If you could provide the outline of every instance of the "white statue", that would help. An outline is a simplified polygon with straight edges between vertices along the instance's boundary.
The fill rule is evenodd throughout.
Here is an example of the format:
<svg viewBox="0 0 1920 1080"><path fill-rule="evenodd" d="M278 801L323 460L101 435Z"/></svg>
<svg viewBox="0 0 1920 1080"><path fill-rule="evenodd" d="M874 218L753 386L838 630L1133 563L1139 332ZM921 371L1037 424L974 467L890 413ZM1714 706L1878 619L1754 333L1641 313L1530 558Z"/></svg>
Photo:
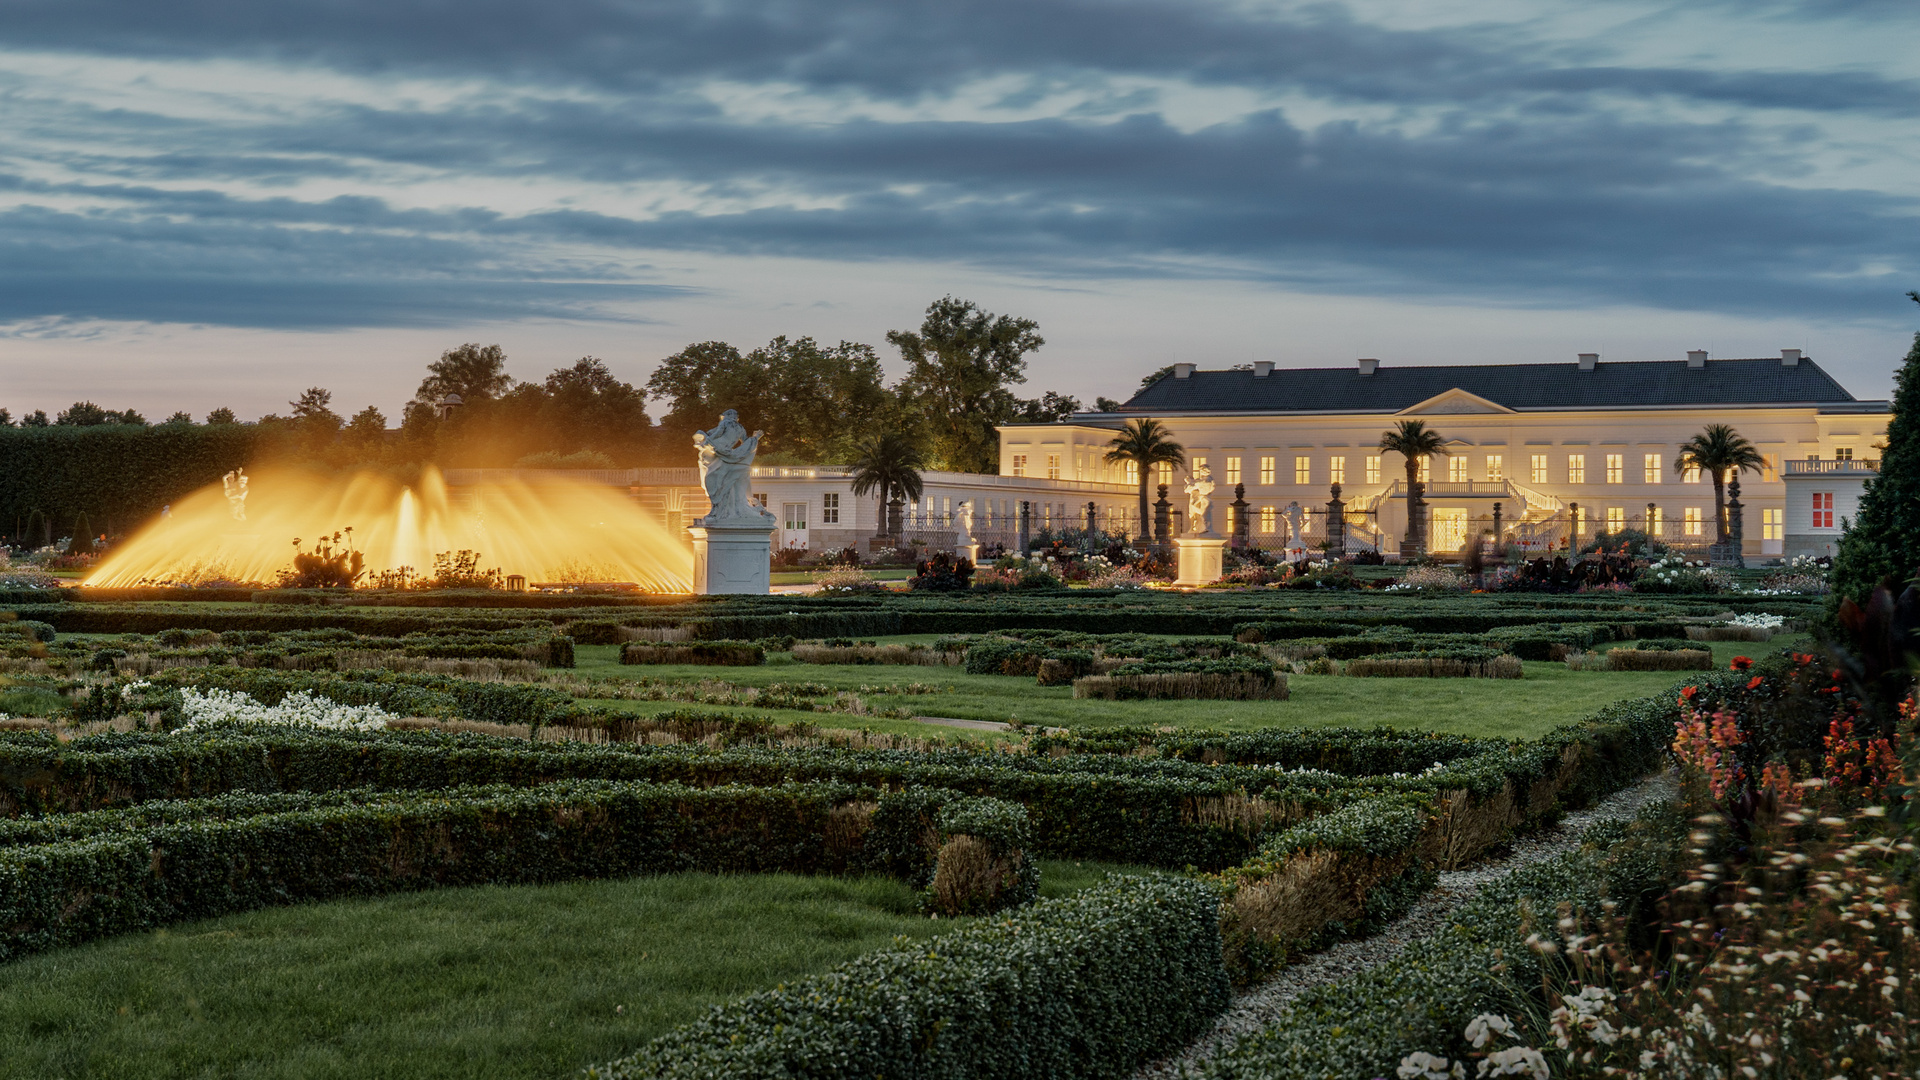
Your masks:
<svg viewBox="0 0 1920 1080"><path fill-rule="evenodd" d="M974 511L970 500L962 500L956 505L954 520L955 538L954 543L956 550L966 547L975 543L971 533L974 521Z"/></svg>
<svg viewBox="0 0 1920 1080"><path fill-rule="evenodd" d="M1295 500L1283 512L1283 516L1287 521L1290 533L1289 547L1304 550L1306 546L1305 512Z"/></svg>
<svg viewBox="0 0 1920 1080"><path fill-rule="evenodd" d="M229 503L232 517L238 521L246 521L245 502L247 497L249 480L242 469L237 468L223 476L224 495Z"/></svg>
<svg viewBox="0 0 1920 1080"><path fill-rule="evenodd" d="M1212 535L1214 531L1211 515L1211 494L1215 488L1208 465L1202 464L1189 477L1184 486L1185 493L1189 496L1188 532L1195 535Z"/></svg>
<svg viewBox="0 0 1920 1080"><path fill-rule="evenodd" d="M773 515L764 509L751 504L749 498L751 466L762 431L755 431L749 436L732 409L724 412L715 428L697 433L693 437L697 450L701 481L711 504L710 513L700 521L709 524L736 523L762 524L773 520Z"/></svg>

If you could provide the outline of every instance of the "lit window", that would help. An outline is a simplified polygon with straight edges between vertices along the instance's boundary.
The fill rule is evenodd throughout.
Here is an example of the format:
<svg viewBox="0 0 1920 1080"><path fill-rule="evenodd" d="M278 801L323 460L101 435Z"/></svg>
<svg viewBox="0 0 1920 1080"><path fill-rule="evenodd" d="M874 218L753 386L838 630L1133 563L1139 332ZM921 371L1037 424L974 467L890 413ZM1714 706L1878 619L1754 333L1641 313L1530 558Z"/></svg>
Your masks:
<svg viewBox="0 0 1920 1080"><path fill-rule="evenodd" d="M1778 480L1778 470L1780 462L1780 455L1776 453L1762 454L1763 463L1762 468L1762 480L1766 482L1773 482Z"/></svg>
<svg viewBox="0 0 1920 1080"><path fill-rule="evenodd" d="M1616 534L1625 528L1625 511L1623 507L1609 507L1606 512L1607 532Z"/></svg>
<svg viewBox="0 0 1920 1080"><path fill-rule="evenodd" d="M1346 483L1345 466L1346 457L1342 456L1334 456L1329 459L1329 483L1334 484L1342 484Z"/></svg>
<svg viewBox="0 0 1920 1080"><path fill-rule="evenodd" d="M1370 485L1380 483L1381 473L1381 457L1370 455L1365 458L1365 483Z"/></svg>
<svg viewBox="0 0 1920 1080"><path fill-rule="evenodd" d="M1012 456L1011 475L1017 477L1024 477L1026 474L1026 469L1028 456L1023 454L1016 454Z"/></svg>
<svg viewBox="0 0 1920 1080"><path fill-rule="evenodd" d="M1702 478L1702 469L1697 465L1690 464L1683 469L1681 477L1683 483L1700 483Z"/></svg>
<svg viewBox="0 0 1920 1080"><path fill-rule="evenodd" d="M1060 459L1058 454L1051 454L1047 456L1047 478L1051 480L1056 480L1060 478Z"/></svg>
<svg viewBox="0 0 1920 1080"><path fill-rule="evenodd" d="M1658 484L1662 482L1662 472L1661 455L1654 453L1644 454L1643 463L1643 479L1646 484Z"/></svg>
<svg viewBox="0 0 1920 1080"><path fill-rule="evenodd" d="M1236 456L1226 458L1226 484L1235 485L1241 483L1241 458Z"/></svg>
<svg viewBox="0 0 1920 1080"><path fill-rule="evenodd" d="M1306 485L1310 483L1310 456L1294 456L1294 484L1299 485Z"/></svg>
<svg viewBox="0 0 1920 1080"><path fill-rule="evenodd" d="M839 493L827 493L822 496L822 511L821 520L823 524L838 524L840 520L839 516L840 498Z"/></svg>
<svg viewBox="0 0 1920 1080"><path fill-rule="evenodd" d="M1160 462L1157 467L1158 475L1157 484L1171 485L1173 478L1173 465L1169 462Z"/></svg>
<svg viewBox="0 0 1920 1080"><path fill-rule="evenodd" d="M1208 459L1205 457L1193 457L1189 459L1189 465L1190 475L1196 475L1203 469L1207 467Z"/></svg>
<svg viewBox="0 0 1920 1080"><path fill-rule="evenodd" d="M1618 454L1607 454L1606 459L1606 483L1611 484L1619 484L1624 482L1624 455Z"/></svg>
<svg viewBox="0 0 1920 1080"><path fill-rule="evenodd" d="M1585 484L1585 464L1584 455L1580 454L1569 455L1568 462L1568 484Z"/></svg>
<svg viewBox="0 0 1920 1080"><path fill-rule="evenodd" d="M1468 480L1468 461L1462 456L1455 455L1448 458L1448 478L1450 482L1463 482Z"/></svg>
<svg viewBox="0 0 1920 1080"><path fill-rule="evenodd" d="M1812 497L1812 509L1813 513L1812 526L1816 528L1834 528L1834 494L1830 492L1813 492Z"/></svg>
<svg viewBox="0 0 1920 1080"><path fill-rule="evenodd" d="M1053 503L1046 503L1043 507L1043 528L1050 530L1053 524Z"/></svg>
<svg viewBox="0 0 1920 1080"><path fill-rule="evenodd" d="M1544 484L1548 482L1548 456L1544 454L1533 454L1530 458L1530 482L1536 484Z"/></svg>
<svg viewBox="0 0 1920 1080"><path fill-rule="evenodd" d="M1259 517L1260 523L1259 528L1262 533L1272 534L1275 530L1276 524L1276 512L1273 506L1262 506Z"/></svg>
<svg viewBox="0 0 1920 1080"><path fill-rule="evenodd" d="M1762 510L1763 540L1782 540L1784 535L1783 520L1783 510L1776 508L1769 508Z"/></svg>
<svg viewBox="0 0 1920 1080"><path fill-rule="evenodd" d="M1579 506L1574 508L1574 529L1576 536L1584 536L1587 530L1587 507Z"/></svg>
<svg viewBox="0 0 1920 1080"><path fill-rule="evenodd" d="M1124 474L1126 483L1130 485L1138 485L1140 477L1139 462L1128 460L1125 464Z"/></svg>
<svg viewBox="0 0 1920 1080"><path fill-rule="evenodd" d="M1421 483L1431 483L1431 457L1423 456L1418 461L1417 481Z"/></svg>
<svg viewBox="0 0 1920 1080"><path fill-rule="evenodd" d="M1834 452L1836 461L1849 461L1853 460L1853 448L1849 447L1836 447Z"/></svg>
<svg viewBox="0 0 1920 1080"><path fill-rule="evenodd" d="M1486 478L1490 481L1501 481L1504 477L1504 455L1488 455L1486 459Z"/></svg>
<svg viewBox="0 0 1920 1080"><path fill-rule="evenodd" d="M1664 524L1664 509L1656 505L1649 508L1648 527L1649 536L1658 537L1663 534Z"/></svg>
<svg viewBox="0 0 1920 1080"><path fill-rule="evenodd" d="M1687 536L1697 537L1703 535L1703 513L1701 507L1686 507L1683 512L1683 533Z"/></svg>
<svg viewBox="0 0 1920 1080"><path fill-rule="evenodd" d="M1226 508L1226 523L1229 534L1237 533L1237 508L1229 503Z"/></svg>
<svg viewBox="0 0 1920 1080"><path fill-rule="evenodd" d="M1259 459L1259 484L1264 485L1275 485L1276 459L1271 456L1264 456Z"/></svg>

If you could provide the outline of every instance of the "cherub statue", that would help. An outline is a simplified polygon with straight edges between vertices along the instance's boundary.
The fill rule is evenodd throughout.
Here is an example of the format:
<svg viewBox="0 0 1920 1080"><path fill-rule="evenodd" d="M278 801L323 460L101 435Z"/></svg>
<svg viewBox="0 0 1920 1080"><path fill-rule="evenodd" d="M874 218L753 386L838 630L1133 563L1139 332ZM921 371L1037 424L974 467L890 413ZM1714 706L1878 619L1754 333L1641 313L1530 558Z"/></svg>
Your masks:
<svg viewBox="0 0 1920 1080"><path fill-rule="evenodd" d="M223 475L223 484L225 497L229 503L233 520L246 521L245 502L247 497L249 481L242 467Z"/></svg>
<svg viewBox="0 0 1920 1080"><path fill-rule="evenodd" d="M956 505L954 518L955 542L956 548L965 547L974 543L971 533L974 522L974 513L971 500L962 500Z"/></svg>
<svg viewBox="0 0 1920 1080"><path fill-rule="evenodd" d="M1188 531L1194 535L1212 535L1214 531L1211 513L1211 494L1215 488L1208 465L1203 464L1191 473L1184 486L1185 493L1189 496Z"/></svg>
<svg viewBox="0 0 1920 1080"><path fill-rule="evenodd" d="M1305 518L1306 513L1295 500L1283 511L1283 515L1288 523L1290 535L1289 548L1304 549L1306 532Z"/></svg>

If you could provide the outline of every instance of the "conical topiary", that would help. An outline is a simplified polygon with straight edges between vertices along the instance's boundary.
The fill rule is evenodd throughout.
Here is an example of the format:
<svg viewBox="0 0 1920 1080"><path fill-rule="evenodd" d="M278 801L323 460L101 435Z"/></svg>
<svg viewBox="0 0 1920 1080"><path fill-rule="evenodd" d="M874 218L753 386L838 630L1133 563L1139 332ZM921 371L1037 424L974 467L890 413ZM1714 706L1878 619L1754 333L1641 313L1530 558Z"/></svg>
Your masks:
<svg viewBox="0 0 1920 1080"><path fill-rule="evenodd" d="M1920 571L1920 334L1916 334L1914 344L1897 376L1886 442L1877 476L1866 483L1856 518L1851 522L1840 543L1830 578L1834 604L1848 598L1864 606L1875 587L1889 574L1903 583Z"/></svg>

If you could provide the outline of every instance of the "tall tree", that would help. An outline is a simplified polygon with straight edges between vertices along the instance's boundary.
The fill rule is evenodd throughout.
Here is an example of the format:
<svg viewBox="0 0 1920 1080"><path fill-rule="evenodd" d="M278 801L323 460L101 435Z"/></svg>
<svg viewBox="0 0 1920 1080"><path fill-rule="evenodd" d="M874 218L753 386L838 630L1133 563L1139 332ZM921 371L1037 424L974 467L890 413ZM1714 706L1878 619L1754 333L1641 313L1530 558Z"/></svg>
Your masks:
<svg viewBox="0 0 1920 1080"><path fill-rule="evenodd" d="M924 491L921 471L925 466L925 455L918 441L899 431L886 431L868 439L861 447L852 465L852 491L858 498L878 493L885 508L888 535L899 545L903 529L901 514L903 500L918 500Z"/></svg>
<svg viewBox="0 0 1920 1080"><path fill-rule="evenodd" d="M881 364L870 346L844 341L835 346L822 346L809 336L792 340L782 335L744 355L727 342L698 342L665 359L646 383L651 396L670 402L661 426L668 446L685 446L693 431L711 425L722 410L733 408L747 426L768 432L762 445L770 458L777 454L796 463L824 464L845 462L859 450L849 418L892 423L893 399L883 384Z"/></svg>
<svg viewBox="0 0 1920 1080"><path fill-rule="evenodd" d="M1831 585L1834 603L1849 599L1864 607L1877 585L1890 576L1900 583L1920 573L1920 334L1916 334L1913 345L1897 375L1886 439L1877 476L1867 481L1855 518L1849 522L1834 560ZM1918 304L1920 295L1909 293Z"/></svg>
<svg viewBox="0 0 1920 1080"><path fill-rule="evenodd" d="M1424 522L1420 518L1414 496L1421 461L1435 455L1448 456L1443 437L1419 420L1402 420L1397 426L1382 433L1377 447L1383 451L1403 454L1407 485L1408 525L1405 541L1409 546L1417 546L1424 541Z"/></svg>
<svg viewBox="0 0 1920 1080"><path fill-rule="evenodd" d="M988 313L969 301L948 296L929 305L919 331L890 331L887 336L908 364L908 371L897 390L922 414L933 436L935 455L944 468L973 472L997 472L998 440L996 425L1010 419L1016 400L1007 386L1025 382L1025 355L1045 345L1034 320Z"/></svg>
<svg viewBox="0 0 1920 1080"><path fill-rule="evenodd" d="M236 414L228 407L218 407L208 413L205 422L209 425L230 425L238 422Z"/></svg>
<svg viewBox="0 0 1920 1080"><path fill-rule="evenodd" d="M514 380L504 372L505 354L499 345L480 346L474 343L467 343L455 349L445 351L439 360L428 365L429 374L416 390L415 400L430 405L449 393L457 395L467 404L502 396L511 388Z"/></svg>
<svg viewBox="0 0 1920 1080"><path fill-rule="evenodd" d="M1110 443L1111 449L1104 455L1108 463L1133 463L1137 466L1139 525L1140 538L1150 536L1150 493L1152 466L1164 463L1175 466L1185 465L1184 447L1172 440L1168 431L1159 421L1149 418L1131 420Z"/></svg>
<svg viewBox="0 0 1920 1080"><path fill-rule="evenodd" d="M20 423L22 427L46 427L51 426L45 411L36 409L33 413L23 416Z"/></svg>
<svg viewBox="0 0 1920 1080"><path fill-rule="evenodd" d="M54 424L61 426L94 426L119 422L119 414L105 409L90 401L74 402L74 404L57 415Z"/></svg>
<svg viewBox="0 0 1920 1080"><path fill-rule="evenodd" d="M1724 544L1730 541L1730 528L1727 520L1725 492L1731 473L1743 470L1760 471L1765 461L1751 443L1726 424L1711 424L1681 446L1675 462L1676 471L1696 467L1709 475L1713 486L1717 521L1717 542Z"/></svg>
<svg viewBox="0 0 1920 1080"><path fill-rule="evenodd" d="M547 376L541 389L545 397L539 402L537 426L547 449L565 452L598 451L618 460L636 460L652 448L652 424L645 410L645 392L615 377L602 360L588 355L567 368L557 369Z"/></svg>
<svg viewBox="0 0 1920 1080"><path fill-rule="evenodd" d="M1038 399L1017 399L1013 419L1028 423L1054 423L1066 420L1083 408L1079 399L1048 390Z"/></svg>

